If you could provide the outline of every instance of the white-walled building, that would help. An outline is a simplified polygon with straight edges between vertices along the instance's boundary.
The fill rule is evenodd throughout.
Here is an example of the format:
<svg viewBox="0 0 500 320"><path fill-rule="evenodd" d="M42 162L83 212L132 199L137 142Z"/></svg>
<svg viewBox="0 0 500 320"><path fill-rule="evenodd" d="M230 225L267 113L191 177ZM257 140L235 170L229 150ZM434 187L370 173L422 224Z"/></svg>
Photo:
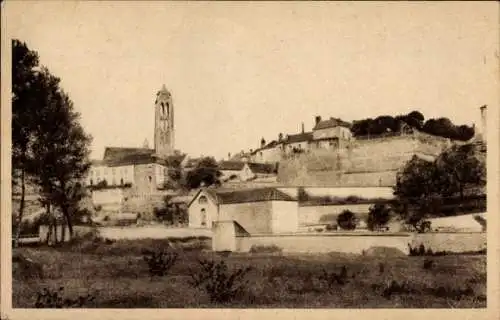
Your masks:
<svg viewBox="0 0 500 320"><path fill-rule="evenodd" d="M248 234L283 233L292 233L298 231L298 201L289 195L275 188L259 188L255 189L251 189L232 191L216 191L212 189L203 189L199 191L188 205L189 221L189 227L194 228L212 228L215 222L224 221L236 221Z"/></svg>

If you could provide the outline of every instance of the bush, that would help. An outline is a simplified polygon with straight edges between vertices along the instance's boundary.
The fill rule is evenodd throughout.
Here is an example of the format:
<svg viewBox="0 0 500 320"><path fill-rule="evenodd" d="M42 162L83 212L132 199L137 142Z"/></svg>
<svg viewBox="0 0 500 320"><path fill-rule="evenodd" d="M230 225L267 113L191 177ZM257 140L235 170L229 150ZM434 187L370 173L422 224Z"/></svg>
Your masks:
<svg viewBox="0 0 500 320"><path fill-rule="evenodd" d="M322 280L326 282L329 288L333 288L336 285L344 285L348 282L348 278L347 267L343 266L338 274L334 272L328 272L325 270L323 270L323 274L319 276L319 280Z"/></svg>
<svg viewBox="0 0 500 320"><path fill-rule="evenodd" d="M423 263L423 269L428 270L433 268L434 266L434 261L429 259L425 259Z"/></svg>
<svg viewBox="0 0 500 320"><path fill-rule="evenodd" d="M383 204L376 204L370 207L368 216L367 221L367 225L368 229L372 231L377 230L382 227L386 226L389 221L391 217L391 213L390 209L387 205Z"/></svg>
<svg viewBox="0 0 500 320"><path fill-rule="evenodd" d="M252 245L249 252L252 253L281 253L283 249L276 245Z"/></svg>
<svg viewBox="0 0 500 320"><path fill-rule="evenodd" d="M206 260L201 260L199 263L201 267L201 271L192 273L192 279L189 283L196 288L203 288L208 294L212 303L221 303L228 302L235 297L241 294L249 282L244 282L244 278L251 269L251 267L239 268L231 272L224 261L217 262Z"/></svg>
<svg viewBox="0 0 500 320"><path fill-rule="evenodd" d="M159 251L155 252L151 251L146 251L143 257L144 261L148 264L149 272L151 276L163 276L167 274L178 258L178 254L175 252L169 252Z"/></svg>
<svg viewBox="0 0 500 320"><path fill-rule="evenodd" d="M355 229L357 224L357 220L356 215L352 212L348 210L344 210L337 218L337 225L341 228L345 230L353 230Z"/></svg>
<svg viewBox="0 0 500 320"><path fill-rule="evenodd" d="M87 306L90 302L94 301L95 297L91 295L81 296L75 299L63 299L63 292L64 288L60 287L58 291L53 291L49 289L44 288L41 292L37 292L36 301L34 305L35 308L81 308Z"/></svg>

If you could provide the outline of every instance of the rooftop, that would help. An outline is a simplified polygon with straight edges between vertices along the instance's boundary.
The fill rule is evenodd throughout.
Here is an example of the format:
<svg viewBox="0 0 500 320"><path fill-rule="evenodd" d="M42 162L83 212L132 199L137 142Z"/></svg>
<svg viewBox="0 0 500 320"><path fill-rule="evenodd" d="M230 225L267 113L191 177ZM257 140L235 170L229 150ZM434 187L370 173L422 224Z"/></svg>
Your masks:
<svg viewBox="0 0 500 320"><path fill-rule="evenodd" d="M305 132L303 133L296 134L290 135L288 135L285 140L285 143L295 143L311 141L313 138L313 133L311 132Z"/></svg>
<svg viewBox="0 0 500 320"><path fill-rule="evenodd" d="M246 203L250 202L271 201L297 201L296 199L285 193L277 189L278 188L269 187L267 188L263 188L247 189L231 191L220 191L212 189L205 189L204 191L213 199L219 204L227 204Z"/></svg>
<svg viewBox="0 0 500 320"><path fill-rule="evenodd" d="M351 128L351 124L340 119L331 117L331 118L326 120L322 120L317 123L313 129L314 130L318 130L336 127L338 126L342 126L347 128Z"/></svg>

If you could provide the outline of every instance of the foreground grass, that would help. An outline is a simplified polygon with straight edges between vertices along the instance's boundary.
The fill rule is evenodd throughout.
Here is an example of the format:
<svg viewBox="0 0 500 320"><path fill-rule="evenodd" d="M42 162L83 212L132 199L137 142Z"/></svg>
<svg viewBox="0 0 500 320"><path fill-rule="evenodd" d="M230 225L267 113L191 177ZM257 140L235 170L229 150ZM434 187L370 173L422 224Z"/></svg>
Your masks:
<svg viewBox="0 0 500 320"><path fill-rule="evenodd" d="M54 289L65 287L65 296L72 298L89 293L96 297L95 301L84 307L111 308L211 308L215 307L246 308L455 308L486 308L486 255L466 256L453 255L427 258L423 257L368 257L336 253L300 255L250 254L235 253L223 256L202 249L207 244L205 239L189 239L167 243L159 240L121 241L110 243L88 243L57 248L19 248L14 250L40 263L43 268L43 276L35 278L14 271L13 280L13 307L18 308L32 308L37 293L44 288ZM249 282L242 294L226 305L211 303L206 293L189 285L191 275L199 271L198 258L225 259L230 268L249 266L253 267L246 277ZM151 277L141 254L143 249L162 248L168 246L179 253L178 259L166 277ZM324 270L330 272L339 271L345 265L349 281L343 285L330 285L319 279ZM431 259L434 265L427 269L423 267L425 259Z"/></svg>

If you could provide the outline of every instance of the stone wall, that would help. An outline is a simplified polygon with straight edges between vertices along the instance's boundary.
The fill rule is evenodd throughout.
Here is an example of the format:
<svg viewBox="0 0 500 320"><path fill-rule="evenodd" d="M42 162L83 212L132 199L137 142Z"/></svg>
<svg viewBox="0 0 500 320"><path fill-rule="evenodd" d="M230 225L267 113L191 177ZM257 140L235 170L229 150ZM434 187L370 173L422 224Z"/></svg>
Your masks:
<svg viewBox="0 0 500 320"><path fill-rule="evenodd" d="M313 186L373 187L380 186L391 186L395 184L397 172L415 155L422 155L430 157L436 156L450 144L448 140L421 133L414 134L368 139L353 140L347 148L340 148L334 151L322 150L315 150L280 161L278 173L278 183L294 185Z"/></svg>
<svg viewBox="0 0 500 320"><path fill-rule="evenodd" d="M437 232L435 233L415 234L412 238L411 242L412 247L417 247L423 244L427 250L429 248L434 252L440 251L459 252L477 251L486 249L487 243L487 234L484 232L469 232L451 233Z"/></svg>
<svg viewBox="0 0 500 320"><path fill-rule="evenodd" d="M381 235L375 234L331 233L333 234L323 234L319 235L313 234L301 235L297 234L285 235L267 235L244 237L236 237L236 250L242 252L249 252L252 246L268 246L275 245L282 248L283 252L304 253L318 253L339 252L360 254L364 251L372 247L390 247L395 248L406 254L409 252L408 245L410 239L410 235L405 233L395 234L385 234Z"/></svg>
<svg viewBox="0 0 500 320"><path fill-rule="evenodd" d="M486 233L437 233L419 234L397 233L354 233L336 232L329 234L307 234L269 235L239 236L235 237L236 245L236 251L244 252L248 252L252 246L270 246L274 245L279 247L285 252L301 252L316 253L339 252L359 254L373 247L384 247L395 248L405 254L409 254L409 243L414 247L423 243L426 248L431 248L434 252L439 251L446 251L458 253L463 252L479 251L486 248Z"/></svg>

